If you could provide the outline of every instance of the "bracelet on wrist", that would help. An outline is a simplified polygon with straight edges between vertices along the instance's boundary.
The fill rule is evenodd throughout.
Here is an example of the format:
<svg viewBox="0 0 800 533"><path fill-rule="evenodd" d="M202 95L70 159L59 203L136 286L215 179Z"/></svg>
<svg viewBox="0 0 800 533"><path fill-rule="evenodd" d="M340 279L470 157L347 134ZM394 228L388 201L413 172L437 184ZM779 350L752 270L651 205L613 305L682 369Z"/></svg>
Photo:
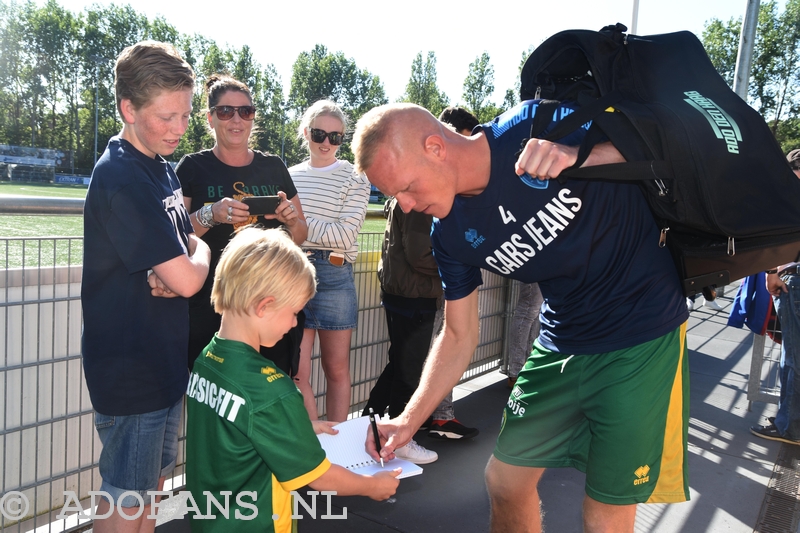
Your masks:
<svg viewBox="0 0 800 533"><path fill-rule="evenodd" d="M767 274L777 274L778 270L776 269L771 269L764 272Z"/></svg>
<svg viewBox="0 0 800 533"><path fill-rule="evenodd" d="M209 204L205 205L196 212L196 218L200 225L206 228L211 228L219 224L215 221L213 217L212 206L214 204Z"/></svg>
<svg viewBox="0 0 800 533"><path fill-rule="evenodd" d="M211 227L207 225L203 216L202 217L203 209L205 209L201 207L201 208L197 210L194 214L197 221L200 226L206 228Z"/></svg>

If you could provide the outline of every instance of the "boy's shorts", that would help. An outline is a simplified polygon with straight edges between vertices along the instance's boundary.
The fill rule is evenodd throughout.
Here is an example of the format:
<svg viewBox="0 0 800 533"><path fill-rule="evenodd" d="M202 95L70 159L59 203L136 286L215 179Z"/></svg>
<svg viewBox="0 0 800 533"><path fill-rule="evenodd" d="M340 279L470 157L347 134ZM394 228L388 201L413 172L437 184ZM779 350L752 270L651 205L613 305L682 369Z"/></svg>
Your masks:
<svg viewBox="0 0 800 533"><path fill-rule="evenodd" d="M150 503L149 491L158 490L159 478L165 476L173 470L176 464L178 447L178 435L183 397L174 406L153 412L136 415L110 416L95 412L95 426L103 446L99 462L99 469L102 480L100 489L110 494L114 500L111 504L126 507L139 507L139 501L134 495L126 494L120 504L120 497L126 492L133 492L141 495L146 506Z"/></svg>
<svg viewBox="0 0 800 533"><path fill-rule="evenodd" d="M595 355L568 356L547 350L537 343L518 377L503 414L503 424L494 452L495 458L507 464L538 468L573 467L586 473L586 494L599 502L620 505L638 503L674 503L688 500L687 447L689 409L688 367L686 345L686 323L681 327L655 340L627 349Z"/></svg>

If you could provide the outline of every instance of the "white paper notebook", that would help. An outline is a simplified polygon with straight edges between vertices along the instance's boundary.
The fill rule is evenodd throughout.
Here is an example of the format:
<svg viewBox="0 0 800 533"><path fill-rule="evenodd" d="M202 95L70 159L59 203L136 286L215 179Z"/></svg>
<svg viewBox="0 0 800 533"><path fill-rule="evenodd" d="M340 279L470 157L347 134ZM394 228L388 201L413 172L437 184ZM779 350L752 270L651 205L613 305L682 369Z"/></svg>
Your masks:
<svg viewBox="0 0 800 533"><path fill-rule="evenodd" d="M384 461L384 468L365 451L365 441L370 424L369 417L365 416L346 421L335 426L339 431L338 435L321 434L317 436L330 462L341 466L359 474L372 475L383 470L392 470L399 467L403 469L398 479L400 479L421 474L424 470L419 466L406 460L396 458L390 461Z"/></svg>

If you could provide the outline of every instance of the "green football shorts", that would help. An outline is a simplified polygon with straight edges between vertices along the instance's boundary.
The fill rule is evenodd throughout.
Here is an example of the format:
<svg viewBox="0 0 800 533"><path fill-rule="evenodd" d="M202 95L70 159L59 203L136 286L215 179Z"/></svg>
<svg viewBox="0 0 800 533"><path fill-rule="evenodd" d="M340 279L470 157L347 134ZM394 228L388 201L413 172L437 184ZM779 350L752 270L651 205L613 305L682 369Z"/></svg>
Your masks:
<svg viewBox="0 0 800 533"><path fill-rule="evenodd" d="M568 356L544 349L537 341L512 390L503 414L503 423L494 453L498 460L511 465L542 468L573 467L586 473L586 494L597 501L610 504L667 503L687 501L689 497L687 474L687 444L689 409L689 391L685 323L677 329L655 340L622 350L593 355Z"/></svg>

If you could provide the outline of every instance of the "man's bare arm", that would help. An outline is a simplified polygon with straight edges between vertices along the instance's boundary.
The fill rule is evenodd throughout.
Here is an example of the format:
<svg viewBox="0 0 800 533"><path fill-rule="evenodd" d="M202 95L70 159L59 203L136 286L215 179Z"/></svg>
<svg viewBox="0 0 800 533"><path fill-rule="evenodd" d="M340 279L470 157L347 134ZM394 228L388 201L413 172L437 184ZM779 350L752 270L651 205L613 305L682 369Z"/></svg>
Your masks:
<svg viewBox="0 0 800 533"><path fill-rule="evenodd" d="M468 366L478 342L479 315L478 310L478 293L477 288L468 296L459 300L446 301L443 330L435 341L427 358L419 385L402 414L395 419L379 425L383 448L380 454L385 458L391 458L394 450L410 441L417 429L458 382ZM367 442L367 450L374 458L378 457L371 434Z"/></svg>

